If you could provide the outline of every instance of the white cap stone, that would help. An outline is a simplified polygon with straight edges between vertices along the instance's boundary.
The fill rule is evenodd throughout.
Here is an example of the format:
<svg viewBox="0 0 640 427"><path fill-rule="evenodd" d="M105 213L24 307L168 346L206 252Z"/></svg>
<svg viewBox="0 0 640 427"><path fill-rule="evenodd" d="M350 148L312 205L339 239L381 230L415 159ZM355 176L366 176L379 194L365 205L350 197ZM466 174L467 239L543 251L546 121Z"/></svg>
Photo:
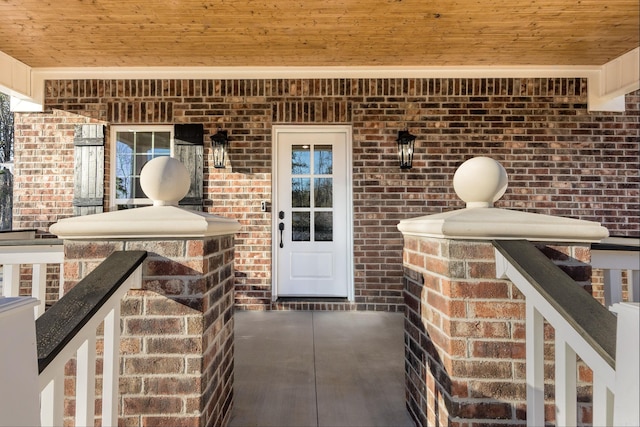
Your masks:
<svg viewBox="0 0 640 427"><path fill-rule="evenodd" d="M241 228L238 220L180 208L177 203L189 192L190 184L189 172L181 162L173 158L163 156L151 160L143 167L140 178L142 190L153 202L153 206L143 207L62 219L50 227L50 232L63 239L115 239L134 238L138 239L151 238L184 238L213 236L233 234Z"/></svg>
<svg viewBox="0 0 640 427"><path fill-rule="evenodd" d="M398 229L405 235L466 240L520 239L534 241L575 242L598 242L608 236L608 230L596 222L496 208L493 207L494 202L501 198L507 189L508 179L505 168L495 160L487 157L476 157L464 162L454 174L453 183L456 194L467 204L464 209L403 220L398 224Z"/></svg>

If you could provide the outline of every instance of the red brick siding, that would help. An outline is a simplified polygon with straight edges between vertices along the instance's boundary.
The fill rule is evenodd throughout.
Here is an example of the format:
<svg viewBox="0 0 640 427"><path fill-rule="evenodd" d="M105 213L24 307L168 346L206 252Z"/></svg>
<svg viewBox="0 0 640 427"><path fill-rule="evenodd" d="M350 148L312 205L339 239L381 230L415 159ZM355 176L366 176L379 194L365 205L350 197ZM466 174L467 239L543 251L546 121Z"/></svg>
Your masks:
<svg viewBox="0 0 640 427"><path fill-rule="evenodd" d="M14 151L15 155L13 229L37 229L41 231L48 231L48 227L62 217L70 216L72 212L74 163L73 156L73 136L75 123L88 123L91 119L61 111L54 111L46 114L32 113L19 113L15 115L15 142Z"/></svg>
<svg viewBox="0 0 640 427"><path fill-rule="evenodd" d="M452 188L452 174L465 159L486 154L501 162L510 174L510 188L497 206L598 221L616 235L640 236L638 134L640 127L640 91L627 96L626 113L588 113L586 79L487 79L310 79L238 80L54 80L46 83L46 112L16 115L15 228L46 228L57 219L71 215L73 158L72 135L74 123L91 121L111 125L129 123L204 123L208 135L220 128L229 130L231 169L213 170L209 138L205 137L205 177L206 211L236 218L244 225L236 240L237 306L256 309L271 307L271 213L260 212L260 200L271 200L271 127L275 124L351 124L353 128L353 165L355 304L329 304L335 309L402 310L402 238L395 226L399 220L463 207ZM406 128L418 136L413 170L400 171L396 163L395 142L397 131Z"/></svg>

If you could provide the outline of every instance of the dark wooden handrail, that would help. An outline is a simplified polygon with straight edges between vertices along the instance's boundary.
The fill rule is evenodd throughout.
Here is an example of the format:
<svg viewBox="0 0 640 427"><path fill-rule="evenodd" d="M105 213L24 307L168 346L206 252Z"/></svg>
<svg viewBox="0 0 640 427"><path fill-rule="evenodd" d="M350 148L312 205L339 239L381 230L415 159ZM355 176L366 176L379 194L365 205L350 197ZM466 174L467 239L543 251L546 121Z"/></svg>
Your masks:
<svg viewBox="0 0 640 427"><path fill-rule="evenodd" d="M113 253L36 320L36 332L39 374L45 369L93 316L109 299L126 280L142 263L147 256L147 251L119 251Z"/></svg>
<svg viewBox="0 0 640 427"><path fill-rule="evenodd" d="M616 316L586 292L530 242L521 240L511 241L494 241L493 245L529 282L539 294L547 300L567 321L596 351L610 366L615 367L616 336Z"/></svg>

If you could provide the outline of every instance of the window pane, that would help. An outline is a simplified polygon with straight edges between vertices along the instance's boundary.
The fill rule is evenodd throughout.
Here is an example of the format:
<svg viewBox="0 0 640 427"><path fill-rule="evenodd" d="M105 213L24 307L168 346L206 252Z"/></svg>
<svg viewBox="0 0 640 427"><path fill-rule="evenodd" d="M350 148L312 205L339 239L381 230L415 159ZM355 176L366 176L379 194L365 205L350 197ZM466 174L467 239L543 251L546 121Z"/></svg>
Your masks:
<svg viewBox="0 0 640 427"><path fill-rule="evenodd" d="M315 222L314 227L314 241L333 241L333 233L332 212L315 212L314 217Z"/></svg>
<svg viewBox="0 0 640 427"><path fill-rule="evenodd" d="M133 174L134 162L134 155L133 157L135 136L132 132L124 132L117 135L115 167L116 191L116 198L129 198L133 197L133 189L131 179L131 175Z"/></svg>
<svg viewBox="0 0 640 427"><path fill-rule="evenodd" d="M170 132L154 132L154 150L153 157L164 156L170 156Z"/></svg>
<svg viewBox="0 0 640 427"><path fill-rule="evenodd" d="M118 152L127 153L132 153L134 148L135 142L135 132L117 132L117 146Z"/></svg>
<svg viewBox="0 0 640 427"><path fill-rule="evenodd" d="M144 166L148 161L152 160L152 156L149 154L138 154L137 156L136 154L135 165L136 165L135 172L136 175L139 175L141 171Z"/></svg>
<svg viewBox="0 0 640 427"><path fill-rule="evenodd" d="M133 173L134 159L132 154L126 152L128 150L123 150L124 152L118 152L116 156L116 162L115 169L116 177L122 177L129 176Z"/></svg>
<svg viewBox="0 0 640 427"><path fill-rule="evenodd" d="M152 149L153 147L152 143L153 139L153 132L136 132L136 154L146 154L153 155Z"/></svg>
<svg viewBox="0 0 640 427"><path fill-rule="evenodd" d="M139 176L137 176L132 179L134 180L135 192L134 197L137 198L145 198L147 197L141 188Z"/></svg>
<svg viewBox="0 0 640 427"><path fill-rule="evenodd" d="M332 178L315 178L314 183L314 202L316 208L328 208L332 207Z"/></svg>
<svg viewBox="0 0 640 427"><path fill-rule="evenodd" d="M315 174L332 174L332 146L316 145L314 148L314 170Z"/></svg>
<svg viewBox="0 0 640 427"><path fill-rule="evenodd" d="M292 207L310 207L310 178L292 178Z"/></svg>
<svg viewBox="0 0 640 427"><path fill-rule="evenodd" d="M114 169L115 181L115 193L116 199L145 199L148 197L141 191L139 176L144 166L147 162L155 157L171 154L171 132L165 131L160 132L150 131L138 132L140 131L125 131L116 133L116 149Z"/></svg>
<svg viewBox="0 0 640 427"><path fill-rule="evenodd" d="M118 204L117 206L117 210L133 209L138 207L137 205L129 204Z"/></svg>
<svg viewBox="0 0 640 427"><path fill-rule="evenodd" d="M292 212L292 241L310 241L310 212Z"/></svg>
<svg viewBox="0 0 640 427"><path fill-rule="evenodd" d="M305 145L293 145L292 148L292 156L291 171L293 175L300 174L309 174L311 169L310 168L310 153L309 146Z"/></svg>
<svg viewBox="0 0 640 427"><path fill-rule="evenodd" d="M132 181L131 177L127 176L116 176L116 198L124 198L126 199L133 198L133 188Z"/></svg>

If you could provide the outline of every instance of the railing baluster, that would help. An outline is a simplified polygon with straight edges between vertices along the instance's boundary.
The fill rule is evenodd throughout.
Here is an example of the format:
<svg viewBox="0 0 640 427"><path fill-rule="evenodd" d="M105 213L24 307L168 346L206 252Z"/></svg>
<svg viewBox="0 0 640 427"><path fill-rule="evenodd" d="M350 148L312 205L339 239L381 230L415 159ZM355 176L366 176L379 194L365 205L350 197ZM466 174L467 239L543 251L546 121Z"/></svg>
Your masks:
<svg viewBox="0 0 640 427"><path fill-rule="evenodd" d="M32 239L26 240L0 240L0 266L3 272L3 278L1 282L2 294L7 297L19 296L21 266L32 266L31 287L32 285L31 295L39 300L40 305L34 309L35 316L39 317L44 312L46 304L46 290L47 268L48 264L60 265L60 281L62 285L62 268L64 257L62 241L55 239Z"/></svg>
<svg viewBox="0 0 640 427"><path fill-rule="evenodd" d="M20 264L5 264L3 267L3 283L2 281L3 296L10 297L19 296Z"/></svg>
<svg viewBox="0 0 640 427"><path fill-rule="evenodd" d="M33 322L33 311L38 302L32 297L17 297L15 298L0 298L0 341L2 345L0 352L0 426L7 427L31 427L39 424L38 414L39 396L39 390L37 366L34 358L36 354L36 334Z"/></svg>
<svg viewBox="0 0 640 427"><path fill-rule="evenodd" d="M592 268L603 269L605 306L610 308L615 303L623 302L622 295L622 272L626 271L627 275L626 279L628 294L627 302L640 302L640 257L639 255L640 239L635 238L619 238L618 241L592 245L591 260ZM614 288L609 287L611 284Z"/></svg>
<svg viewBox="0 0 640 427"><path fill-rule="evenodd" d="M628 270L628 277L629 288L628 290L629 296L628 298L629 302L640 302L640 270Z"/></svg>
<svg viewBox="0 0 640 427"><path fill-rule="evenodd" d="M65 292L64 287L64 263L60 263L62 264L59 264L59 276L58 295L58 299L62 298Z"/></svg>
<svg viewBox="0 0 640 427"><path fill-rule="evenodd" d="M640 303L622 303L614 306L612 310L618 316L617 331L618 339L616 349L616 375L613 423L607 425L622 426L640 426L640 408L638 404L640 400L640 390L638 386L640 382L640 338Z"/></svg>
<svg viewBox="0 0 640 427"><path fill-rule="evenodd" d="M81 345L77 352L76 371L76 405L75 422L78 427L94 425L95 411L95 380L96 358L96 336L94 334L88 336L87 340Z"/></svg>
<svg viewBox="0 0 640 427"><path fill-rule="evenodd" d="M39 300L39 305L35 309L35 318L39 317L45 310L46 291L46 280L47 264L32 264L32 296Z"/></svg>
<svg viewBox="0 0 640 427"><path fill-rule="evenodd" d="M102 408L102 426L114 426L118 424L118 413L119 371L120 317L120 306L118 303L109 313L105 318L104 323L104 344L103 367Z"/></svg>
<svg viewBox="0 0 640 427"><path fill-rule="evenodd" d="M131 286L140 287L142 276L142 263L146 256L146 251L129 251L127 252L115 252L72 289L59 301L36 320L36 329L39 337L38 352L42 399L50 401L53 408L43 408L42 418L52 425L59 426L63 424L63 414L54 415L53 411L64 410L64 400L58 400L59 395L64 399L64 377L53 384L59 384L62 389L53 391L43 391L48 381L64 372L64 366L70 358L76 357L75 422L77 426L91 426L95 425L96 401L96 331L103 323L104 337L104 345L102 399L102 426L118 425L118 415L120 328L120 302ZM56 325L57 319L64 319L61 324Z"/></svg>
<svg viewBox="0 0 640 427"><path fill-rule="evenodd" d="M614 395L608 388L602 378L598 375L594 374L593 379L593 414L592 425L597 426L608 426L613 425L613 413Z"/></svg>
<svg viewBox="0 0 640 427"><path fill-rule="evenodd" d="M622 281L621 270L613 269L603 269L604 298L605 306L610 307L614 304L622 301Z"/></svg>
<svg viewBox="0 0 640 427"><path fill-rule="evenodd" d="M75 420L76 426L91 426L95 425L96 401L96 330L104 323L103 403L102 410L102 425L118 425L118 413L120 329L120 306L122 298L131 287L141 287L142 264L147 255L146 251L118 251L112 254L48 310L34 320L34 310L39 302L34 298L0 298L0 317L8 318L8 304L15 304L14 300L22 300L23 313L19 321L0 322L0 336L10 345L0 353L0 367L0 395L0 426L60 426L64 425L65 407L65 364L76 356ZM13 297L19 292L20 266L25 263L24 253L37 256L39 262L33 263L33 257L26 264L33 264L32 292L43 301L46 295L46 276L47 264L61 262L62 248L54 247L47 252L40 251L44 243L15 254L0 245L0 260L4 278L2 293ZM19 328L26 326L33 329L33 338ZM22 344L33 346L30 351L24 351ZM29 386L32 390L31 396L25 395Z"/></svg>
<svg viewBox="0 0 640 427"><path fill-rule="evenodd" d="M542 359L540 346L543 341L541 316L555 331L555 386L556 426L577 426L577 356L590 368L594 376L593 391L594 413L593 425L638 425L637 406L638 397L637 386L640 376L638 368L638 332L615 332L622 325L637 327L638 321L623 321L588 294L530 243L523 241L494 241L496 248L496 277L510 279L525 296L527 315L526 324L527 342L527 426L537 426L546 425L542 411L542 379L534 379L535 373L543 370L539 364ZM604 267L605 257L598 255L599 269ZM623 365L624 357L636 357L627 365ZM625 424L615 421L628 416L629 423ZM621 384L625 381L632 385L626 389ZM632 370L623 366L633 366Z"/></svg>
<svg viewBox="0 0 640 427"><path fill-rule="evenodd" d="M577 364L576 360L577 356L575 352L556 329L555 350L555 391L556 413L556 426L577 426Z"/></svg>
<svg viewBox="0 0 640 427"><path fill-rule="evenodd" d="M60 369L55 375L53 379L49 384L45 386L41 393L41 423L42 427L53 427L63 425L64 409L64 370Z"/></svg>
<svg viewBox="0 0 640 427"><path fill-rule="evenodd" d="M533 303L526 301L526 355L527 401L527 425L536 426L544 425L544 321L543 317L535 308Z"/></svg>

